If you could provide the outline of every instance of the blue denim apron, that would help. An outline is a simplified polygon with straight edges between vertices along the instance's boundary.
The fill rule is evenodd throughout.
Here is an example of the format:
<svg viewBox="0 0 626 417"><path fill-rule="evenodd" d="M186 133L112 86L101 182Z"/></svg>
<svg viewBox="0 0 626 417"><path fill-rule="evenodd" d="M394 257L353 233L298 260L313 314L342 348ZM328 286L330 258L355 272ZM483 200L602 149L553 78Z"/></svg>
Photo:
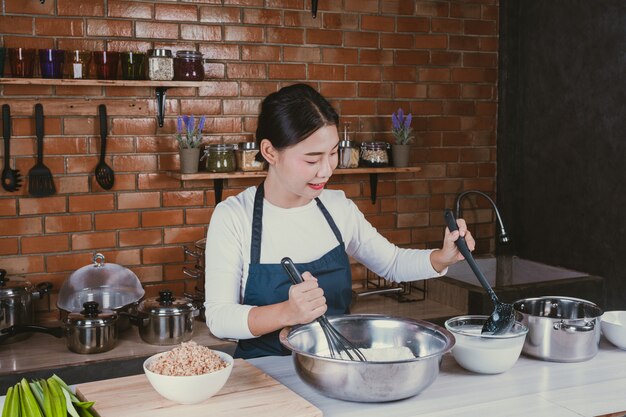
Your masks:
<svg viewBox="0 0 626 417"><path fill-rule="evenodd" d="M263 183L256 190L254 204L249 272L243 302L243 304L261 306L274 304L288 300L288 291L292 284L287 274L279 263L275 264L260 264L264 189ZM352 284L350 264L340 232L329 213L320 200L316 198L317 205L323 214L339 243L335 248L325 254L320 258L311 262L295 264L300 272L308 271L317 278L320 286L324 291L328 308L326 314L330 316L348 313L351 300L351 290ZM246 359L265 356L285 356L291 353L279 343L279 330L253 339L239 340L234 356Z"/></svg>

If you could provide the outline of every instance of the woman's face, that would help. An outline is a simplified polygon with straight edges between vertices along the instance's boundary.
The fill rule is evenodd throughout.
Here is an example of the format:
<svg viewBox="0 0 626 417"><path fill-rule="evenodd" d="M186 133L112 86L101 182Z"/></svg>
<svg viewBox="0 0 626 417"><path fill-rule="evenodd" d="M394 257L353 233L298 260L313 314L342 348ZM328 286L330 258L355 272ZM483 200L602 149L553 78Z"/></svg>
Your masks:
<svg viewBox="0 0 626 417"><path fill-rule="evenodd" d="M313 199L319 196L338 164L338 146L339 138L336 126L332 125L322 127L306 139L292 146L277 151L276 160L272 167L275 175L270 183L277 186L272 188L272 194L270 201L274 204L287 208L301 206L307 204Z"/></svg>

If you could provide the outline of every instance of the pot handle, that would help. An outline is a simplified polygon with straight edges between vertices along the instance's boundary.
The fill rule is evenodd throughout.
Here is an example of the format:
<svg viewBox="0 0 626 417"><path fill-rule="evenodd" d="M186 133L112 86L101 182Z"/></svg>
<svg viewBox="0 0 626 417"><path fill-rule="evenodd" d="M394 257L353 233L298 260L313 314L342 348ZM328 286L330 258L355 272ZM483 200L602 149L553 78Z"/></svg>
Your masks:
<svg viewBox="0 0 626 417"><path fill-rule="evenodd" d="M58 338L62 338L65 334L64 327L48 327L36 325L14 325L0 330L0 342L2 342L6 339L20 333L35 332L46 333Z"/></svg>
<svg viewBox="0 0 626 417"><path fill-rule="evenodd" d="M38 298L41 299L43 295L49 293L53 286L54 285L50 282L42 282L36 285L36 287L37 291L33 292L32 294L34 298Z"/></svg>
<svg viewBox="0 0 626 417"><path fill-rule="evenodd" d="M593 331L595 327L595 322L586 322L582 325L567 324L562 320L553 324L554 330L562 330L571 333L584 332Z"/></svg>

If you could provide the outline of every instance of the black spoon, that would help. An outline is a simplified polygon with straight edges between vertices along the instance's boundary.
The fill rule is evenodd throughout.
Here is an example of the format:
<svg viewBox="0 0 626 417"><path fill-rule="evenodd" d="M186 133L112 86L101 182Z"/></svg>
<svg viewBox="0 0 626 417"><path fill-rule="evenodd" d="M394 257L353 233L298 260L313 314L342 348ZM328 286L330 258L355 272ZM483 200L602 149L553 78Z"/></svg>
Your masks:
<svg viewBox="0 0 626 417"><path fill-rule="evenodd" d="M112 188L114 184L114 172L105 162L107 130L107 121L106 106L102 103L99 107L99 115L101 139L101 148L100 159L95 169L95 176L98 183L102 188L108 190Z"/></svg>
<svg viewBox="0 0 626 417"><path fill-rule="evenodd" d="M456 242L457 247L466 260L483 287L489 295L494 305L494 310L487 320L484 324L481 333L484 334L495 334L493 335L503 334L509 331L515 323L515 312L512 304L502 303L498 298L480 269L472 255L463 236L459 237ZM459 229L458 228L455 217L451 210L446 209L444 215L448 227L451 232Z"/></svg>
<svg viewBox="0 0 626 417"><path fill-rule="evenodd" d="M21 180L19 170L10 168L10 140L11 132L10 109L9 104L4 104L2 107L3 129L4 149L4 167L2 171L2 186L6 191L13 192L19 189L21 185Z"/></svg>

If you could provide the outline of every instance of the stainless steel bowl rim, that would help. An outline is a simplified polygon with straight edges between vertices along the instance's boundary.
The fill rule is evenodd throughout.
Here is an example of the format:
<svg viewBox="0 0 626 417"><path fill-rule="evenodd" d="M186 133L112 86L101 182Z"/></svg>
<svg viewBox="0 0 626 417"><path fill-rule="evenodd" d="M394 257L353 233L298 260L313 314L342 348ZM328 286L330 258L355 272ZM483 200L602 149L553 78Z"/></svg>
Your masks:
<svg viewBox="0 0 626 417"><path fill-rule="evenodd" d="M328 320L332 323L334 319L340 318L352 320L367 319L390 320L400 321L412 323L441 334L446 340L446 344L441 350L431 354L417 357L410 359L406 359L391 361L367 361L368 364L375 364L386 365L398 363L413 362L430 359L434 357L440 356L451 351L455 343L455 338L453 333L442 327L426 321L388 315L378 314L350 314L342 316L328 316ZM283 328L279 334L279 340L286 348L297 354L315 359L321 359L328 362L345 363L360 363L357 361L353 361L349 359L334 358L323 356L315 355L297 348L289 342L289 337L299 331L299 330L312 324L299 325Z"/></svg>
<svg viewBox="0 0 626 417"><path fill-rule="evenodd" d="M538 297L525 298L517 300L513 303L514 310L522 314L525 314L529 316L557 320L581 320L598 318L602 316L604 312L598 305L588 300L564 296L542 296ZM520 304L542 301L547 301L549 300L554 302L567 301L575 302L586 305L597 310L597 315L593 316L574 318L562 318L550 317L546 315L540 315L532 314L529 312L520 310Z"/></svg>
<svg viewBox="0 0 626 417"><path fill-rule="evenodd" d="M458 334L466 336L475 337L483 339L503 339L516 338L528 333L528 327L519 321L515 321L514 326L521 327L520 331L514 332L508 332L504 334L478 334L455 328L451 325L452 322L457 321L475 319L487 319L489 315L467 315L463 316L459 316L448 319L444 324L445 328L454 334Z"/></svg>

